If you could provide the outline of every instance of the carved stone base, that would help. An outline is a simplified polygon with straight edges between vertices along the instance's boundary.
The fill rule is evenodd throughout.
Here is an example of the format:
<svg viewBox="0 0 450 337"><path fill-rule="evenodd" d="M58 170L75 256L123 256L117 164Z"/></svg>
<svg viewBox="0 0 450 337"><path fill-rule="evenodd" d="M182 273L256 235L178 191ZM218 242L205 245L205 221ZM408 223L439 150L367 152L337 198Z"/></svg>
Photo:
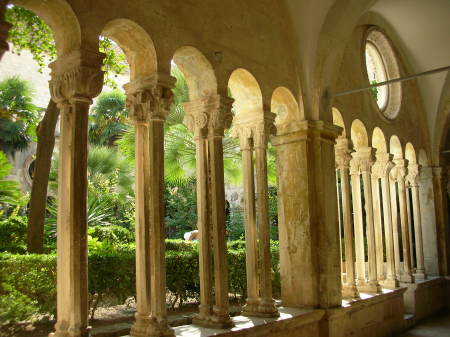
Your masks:
<svg viewBox="0 0 450 337"><path fill-rule="evenodd" d="M382 289L380 285L377 281L369 281L362 285L358 285L358 288L359 292L368 293L381 293L382 291Z"/></svg>
<svg viewBox="0 0 450 337"><path fill-rule="evenodd" d="M400 275L400 282L407 283L414 283L415 281L414 276L411 274L406 274L404 273Z"/></svg>
<svg viewBox="0 0 450 337"><path fill-rule="evenodd" d="M169 327L167 320L157 321L156 318L151 318L149 324L148 329L147 327L146 337L173 337L176 335L175 334L174 330Z"/></svg>
<svg viewBox="0 0 450 337"><path fill-rule="evenodd" d="M130 336L135 337L146 337L147 329L149 326L150 322L150 318L151 317L147 316L140 315L136 313L135 316L135 322L132 326L130 332Z"/></svg>
<svg viewBox="0 0 450 337"><path fill-rule="evenodd" d="M232 327L234 324L230 318L226 319L220 319L219 317L215 316L205 317L201 317L198 315L193 318L192 323L204 327L210 328L214 328L223 329Z"/></svg>
<svg viewBox="0 0 450 337"><path fill-rule="evenodd" d="M427 278L427 276L425 272L423 271L418 271L420 270L416 271L416 273L414 273L414 279L417 280L426 280Z"/></svg>
<svg viewBox="0 0 450 337"><path fill-rule="evenodd" d="M273 300L269 300L271 301L262 301L257 305L255 305L251 306L247 304L243 309L242 315L246 316L263 317L267 318L274 317L279 317L279 313L277 309Z"/></svg>
<svg viewBox="0 0 450 337"><path fill-rule="evenodd" d="M395 289L399 287L399 281L396 279L387 279L380 282L383 288L390 289Z"/></svg>
<svg viewBox="0 0 450 337"><path fill-rule="evenodd" d="M351 285L343 285L342 288L342 297L345 298L359 298L359 292L355 284Z"/></svg>
<svg viewBox="0 0 450 337"><path fill-rule="evenodd" d="M50 333L48 337L89 337L91 328L90 326L83 328L74 329L74 328L66 326L67 327L60 327L58 323L55 326L55 332Z"/></svg>

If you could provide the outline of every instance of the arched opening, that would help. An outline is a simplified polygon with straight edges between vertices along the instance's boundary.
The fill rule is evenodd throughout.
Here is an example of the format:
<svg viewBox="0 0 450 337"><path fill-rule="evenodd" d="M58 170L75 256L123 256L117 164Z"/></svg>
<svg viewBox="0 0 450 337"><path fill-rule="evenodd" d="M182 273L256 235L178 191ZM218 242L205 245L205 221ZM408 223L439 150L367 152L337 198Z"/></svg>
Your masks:
<svg viewBox="0 0 450 337"><path fill-rule="evenodd" d="M262 94L258 83L254 76L251 73L244 69L240 68L233 71L228 82L228 86L232 97L235 100L233 106L235 116L233 121L233 125L257 118L261 118L263 114L263 107Z"/></svg>
<svg viewBox="0 0 450 337"><path fill-rule="evenodd" d="M378 154L378 152L382 153L386 153L387 151L387 147L386 140L384 134L380 128L376 127L373 132L372 137L372 147L376 149Z"/></svg>
<svg viewBox="0 0 450 337"><path fill-rule="evenodd" d="M355 149L357 150L368 147L369 142L368 141L368 136L366 128L362 121L361 122L358 118L352 122L351 129L351 139L353 143Z"/></svg>
<svg viewBox="0 0 450 337"><path fill-rule="evenodd" d="M332 110L333 124L342 128L343 130L341 135L342 137L346 137L346 130L344 120L341 113L340 112L337 108L333 107Z"/></svg>
<svg viewBox="0 0 450 337"><path fill-rule="evenodd" d="M272 95L271 104L271 111L276 114L275 124L276 126L285 125L302 119L301 113L297 102L292 94L290 90L285 87L279 87L274 90Z"/></svg>
<svg viewBox="0 0 450 337"><path fill-rule="evenodd" d="M389 146L389 151L394 157L394 159L402 159L403 157L403 151L401 143L399 138L395 135L393 135L392 137L391 135Z"/></svg>

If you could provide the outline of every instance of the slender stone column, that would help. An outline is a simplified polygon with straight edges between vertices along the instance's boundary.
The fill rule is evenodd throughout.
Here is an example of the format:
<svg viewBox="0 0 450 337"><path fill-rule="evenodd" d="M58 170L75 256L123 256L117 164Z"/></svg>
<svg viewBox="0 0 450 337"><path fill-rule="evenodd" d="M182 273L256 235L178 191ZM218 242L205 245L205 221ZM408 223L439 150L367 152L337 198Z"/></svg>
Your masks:
<svg viewBox="0 0 450 337"><path fill-rule="evenodd" d="M349 167L351 158L349 146L351 141L344 137L338 137L335 149L336 168L339 172L341 180L342 217L342 224L344 231L345 259L346 279L342 287L342 297L358 298L359 296L355 281L355 273L353 239L353 228L351 216L352 212L351 207L350 186L349 177Z"/></svg>
<svg viewBox="0 0 450 337"><path fill-rule="evenodd" d="M244 177L246 249L247 285L248 298L243 311L244 315L252 316L273 317L279 316L272 297L271 259L270 250L270 233L268 207L267 155L266 154L268 135L274 132L274 114L269 112L248 120L236 120L233 129L233 137L239 137L241 146L243 165ZM256 172L258 215L258 226L256 223L253 156L253 149L255 149L256 159Z"/></svg>
<svg viewBox="0 0 450 337"><path fill-rule="evenodd" d="M5 12L6 8L6 1L4 5L0 5L0 61L5 52L9 50L9 47L7 41L8 36L8 32L11 26L11 24L7 23L4 19Z"/></svg>
<svg viewBox="0 0 450 337"><path fill-rule="evenodd" d="M233 326L229 315L228 298L228 272L226 251L225 204L225 199L223 169L223 150L222 141L224 129L229 128L232 120L231 107L232 99L218 95L212 95L199 98L184 104L186 112L185 122L196 138L197 178L197 199L198 225L200 237L199 243L200 249L199 255L200 261L200 289L201 293L199 313L194 319L195 323L204 326L222 328ZM214 292L215 298L213 302L213 273L214 275Z"/></svg>
<svg viewBox="0 0 450 337"><path fill-rule="evenodd" d="M414 252L413 231L413 219L411 215L412 211L410 192L409 186L407 186L407 177L405 177L406 202L407 215L407 219L409 236L409 244L411 251L411 269L414 273L415 269Z"/></svg>
<svg viewBox="0 0 450 337"><path fill-rule="evenodd" d="M353 157L350 162L351 185L352 189L353 216L355 239L356 272L357 284L358 288L362 288L366 285L365 258L364 239L363 220L361 188L361 182L358 162L353 152Z"/></svg>
<svg viewBox="0 0 450 337"><path fill-rule="evenodd" d="M381 186L381 193L383 209L383 216L386 251L386 263L387 267L386 276L382 284L384 288L394 289L399 286L398 280L396 276L395 265L395 254L394 239L392 221L392 216L393 216L391 208L392 203L391 198L391 194L389 180L389 173L393 166L391 161L393 156L385 152L381 153L377 150L376 157L376 162L372 168L372 175L378 178L378 182Z"/></svg>
<svg viewBox="0 0 450 337"><path fill-rule="evenodd" d="M392 226L393 234L394 256L395 265L395 269L396 279L399 280L402 272L400 257L400 246L399 242L400 238L399 231L398 206L397 200L398 194L395 180L389 174L389 182L391 201Z"/></svg>
<svg viewBox="0 0 450 337"><path fill-rule="evenodd" d="M365 204L366 222L366 231L368 251L368 278L367 285L364 290L368 292L381 292L381 287L377 279L377 261L376 244L374 223L371 178L371 168L373 164L373 149L369 147L358 150L360 170L363 181L363 187Z"/></svg>
<svg viewBox="0 0 450 337"><path fill-rule="evenodd" d="M385 277L384 272L384 253L383 242L382 217L382 213L380 195L380 182L379 175L375 173L374 167L376 168L377 163L376 161L372 169L372 173L371 177L373 205L373 210L375 237L376 258L377 274L377 279L379 282L384 281Z"/></svg>
<svg viewBox="0 0 450 337"><path fill-rule="evenodd" d="M279 313L275 306L275 303L272 296L272 281L270 243L270 228L268 207L268 187L267 164L267 146L269 135L277 133L274 124L275 114L269 112L264 114L264 121L257 124L254 135L254 144L256 160L256 169L257 201L259 214L258 223L259 259L260 259L260 302L258 308L258 312L259 316L270 317L278 317Z"/></svg>
<svg viewBox="0 0 450 337"><path fill-rule="evenodd" d="M136 180L135 184L136 194L136 274L137 306L136 321L131 330L131 335L136 337L159 336L174 336L174 331L168 327L166 310L165 263L165 231L163 197L164 165L164 122L169 110L172 99L171 87L174 81L171 77L159 74L152 76L138 79L129 83L124 86L127 94L127 103L129 107L131 118L135 122Z"/></svg>
<svg viewBox="0 0 450 337"><path fill-rule="evenodd" d="M200 298L199 313L194 319L195 322L200 322L211 321L213 307L212 260L211 231L208 212L209 208L209 182L207 146L207 131L208 115L204 112L207 108L207 101L203 100L198 100L185 103L184 106L186 113L184 122L194 135L196 143L196 164L197 192L197 215L198 217L197 226L199 233L199 258Z"/></svg>
<svg viewBox="0 0 450 337"><path fill-rule="evenodd" d="M406 166L407 160L398 158L400 159L394 159L393 161L395 165L391 172L391 178L397 183L399 200L400 217L402 236L403 260L403 272L400 277L400 282L410 283L414 283L414 276L412 275L411 256L411 250L409 238L410 235L409 230L406 201L407 203L406 196L405 178L406 174Z"/></svg>
<svg viewBox="0 0 450 337"><path fill-rule="evenodd" d="M342 287L340 275L340 254L335 185L334 141L342 129L319 121L308 121L296 122L290 121L277 126L277 136L272 140L277 150L277 158L280 252L281 288L283 305L295 307L313 307L328 308L340 306L342 302Z"/></svg>
<svg viewBox="0 0 450 337"><path fill-rule="evenodd" d="M245 234L246 248L246 262L247 284L247 295L246 304L243 310L243 315L251 315L258 312L259 298L258 265L257 231L256 218L255 195L254 176L253 153L253 143L251 135L251 130L242 128L240 132L240 145L242 156L244 195Z"/></svg>
<svg viewBox="0 0 450 337"><path fill-rule="evenodd" d="M88 142L88 118L89 108L93 98L100 93L103 82L103 73L101 67L103 55L98 52L92 52L85 50L77 50L49 65L52 71L50 85L51 96L60 109L61 121L61 130L59 156L58 191L57 252L57 322L55 326L55 332L50 336L63 337L69 336L78 337L89 336L88 317L88 277L87 254L87 164Z"/></svg>
<svg viewBox="0 0 450 337"><path fill-rule="evenodd" d="M435 205L437 234L439 265L439 272L441 276L446 276L450 275L450 248L449 250L450 239L448 221L448 216L447 189L445 175L441 167L433 167L433 181Z"/></svg>
<svg viewBox="0 0 450 337"><path fill-rule="evenodd" d="M412 205L413 211L414 224L415 242L417 266L416 268L415 279L419 279L422 280L427 278L425 270L424 256L423 243L423 233L421 219L421 213L419 195L419 186L418 182L419 176L419 165L410 163L408 166L408 171L407 180L410 186L411 190Z"/></svg>

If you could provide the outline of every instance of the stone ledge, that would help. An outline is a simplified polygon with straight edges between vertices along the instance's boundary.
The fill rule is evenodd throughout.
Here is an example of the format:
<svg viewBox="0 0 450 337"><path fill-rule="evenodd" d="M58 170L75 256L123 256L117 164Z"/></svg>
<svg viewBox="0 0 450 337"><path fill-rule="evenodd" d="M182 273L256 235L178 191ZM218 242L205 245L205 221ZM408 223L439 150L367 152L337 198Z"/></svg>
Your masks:
<svg viewBox="0 0 450 337"><path fill-rule="evenodd" d="M277 334L287 330L295 329L315 323L318 324L324 315L325 310L306 310L283 307L279 307L280 317L276 318L266 318L239 316L231 317L235 325L232 329L217 329L205 328L195 325L188 325L176 327L175 330L176 336L189 337L199 336L197 337L220 336L256 336Z"/></svg>

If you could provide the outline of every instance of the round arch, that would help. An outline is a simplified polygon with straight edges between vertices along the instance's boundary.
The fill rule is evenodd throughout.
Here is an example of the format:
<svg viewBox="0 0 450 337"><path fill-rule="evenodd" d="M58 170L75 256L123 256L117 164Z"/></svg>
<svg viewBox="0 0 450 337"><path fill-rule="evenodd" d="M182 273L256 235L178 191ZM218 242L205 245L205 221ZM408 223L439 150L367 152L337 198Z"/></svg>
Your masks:
<svg viewBox="0 0 450 337"><path fill-rule="evenodd" d="M429 166L430 164L428 158L428 156L425 150L424 149L420 149L419 151L418 158L418 163L422 166Z"/></svg>
<svg viewBox="0 0 450 337"><path fill-rule="evenodd" d="M405 147L405 159L407 159L411 164L415 164L417 163L417 159L415 150L413 145L411 144L413 143L408 142Z"/></svg>
<svg viewBox="0 0 450 337"><path fill-rule="evenodd" d="M351 139L356 150L357 149L364 148L364 147L368 147L369 143L368 140L368 136L366 128L362 121L358 119L356 119L352 122L351 129Z"/></svg>
<svg viewBox="0 0 450 337"><path fill-rule="evenodd" d="M391 136L389 144L389 151L394 157L394 159L399 159L403 158L403 152L401 143L399 138L395 135Z"/></svg>
<svg viewBox="0 0 450 337"><path fill-rule="evenodd" d="M277 87L273 92L271 100L271 111L277 115L275 122L276 125L281 124L286 124L293 121L297 121L301 119L301 115L299 107L293 95L290 90L285 87Z"/></svg>
<svg viewBox="0 0 450 337"><path fill-rule="evenodd" d="M192 101L197 98L217 94L217 80L212 66L208 59L197 49L191 46L183 46L176 50L173 57L173 61L185 76L189 91L189 97Z"/></svg>
<svg viewBox="0 0 450 337"><path fill-rule="evenodd" d="M382 130L378 127L377 127L373 130L372 137L372 147L378 150L376 151L379 152L385 153L387 152L387 148L386 139Z"/></svg>
<svg viewBox="0 0 450 337"><path fill-rule="evenodd" d="M144 77L150 76L156 73L157 69L157 60L155 48L152 40L146 31L139 25L128 19L114 19L106 24L103 29L102 35L116 42L124 52L128 63L130 66L130 76L131 80Z"/></svg>
<svg viewBox="0 0 450 337"><path fill-rule="evenodd" d="M250 116L260 116L263 112L263 103L261 90L257 81L253 75L245 69L240 68L233 71L228 82L228 86L234 99L234 106L236 113L236 117L241 118L246 118Z"/></svg>
<svg viewBox="0 0 450 337"><path fill-rule="evenodd" d="M78 19L70 5L64 0L41 1L29 0L12 0L11 4L23 7L33 12L41 18L53 31L58 56L65 55L81 47L81 29Z"/></svg>
<svg viewBox="0 0 450 337"><path fill-rule="evenodd" d="M343 137L346 137L346 130L344 120L341 113L340 112L337 108L333 107L332 110L333 124L342 128L343 129L342 134Z"/></svg>

